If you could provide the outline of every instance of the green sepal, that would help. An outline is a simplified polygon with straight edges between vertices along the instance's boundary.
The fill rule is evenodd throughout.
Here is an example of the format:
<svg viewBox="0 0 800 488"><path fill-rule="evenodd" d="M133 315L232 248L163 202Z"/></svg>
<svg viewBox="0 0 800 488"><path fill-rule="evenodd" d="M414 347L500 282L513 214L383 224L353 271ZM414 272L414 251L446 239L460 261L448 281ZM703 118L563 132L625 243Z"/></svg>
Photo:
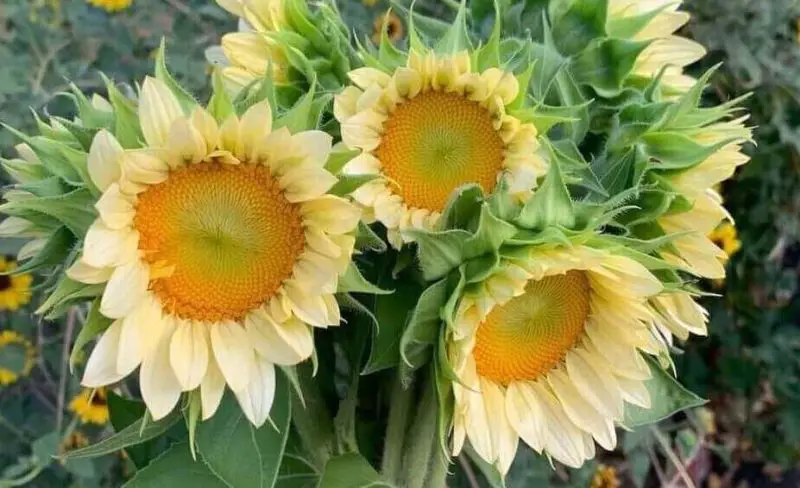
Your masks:
<svg viewBox="0 0 800 488"><path fill-rule="evenodd" d="M317 126L320 113L316 110L314 105L316 89L316 81L312 79L311 84L307 92L301 99L296 102L292 108L276 119L273 125L275 129L285 127L293 134L301 132Z"/></svg>
<svg viewBox="0 0 800 488"><path fill-rule="evenodd" d="M409 229L403 232L411 237L418 245L418 258L424 279L428 281L433 281L441 278L464 262L464 248L467 242L473 236L468 231L457 229L433 232L414 229Z"/></svg>
<svg viewBox="0 0 800 488"><path fill-rule="evenodd" d="M622 91L625 80L629 76L640 53L648 46L649 42L639 42L616 39L598 39L594 41L571 62L571 71L576 81L591 86L601 97L614 97Z"/></svg>
<svg viewBox="0 0 800 488"><path fill-rule="evenodd" d="M483 192L480 186L476 184L468 184L454 190L451 194L446 204L437 224L437 229L443 230L454 229L469 229L471 224L476 221L479 214L484 197Z"/></svg>
<svg viewBox="0 0 800 488"><path fill-rule="evenodd" d="M465 259L469 259L493 252L500 248L504 241L512 237L517 232L517 228L513 225L500 219L491 213L489 204L485 202L481 206L477 229L473 235L463 243L462 255Z"/></svg>
<svg viewBox="0 0 800 488"><path fill-rule="evenodd" d="M93 139L98 130L85 127L78 121L73 121L57 116L50 116L51 121L57 122L67 130L68 130L73 137L79 142L81 151L88 152L90 148Z"/></svg>
<svg viewBox="0 0 800 488"><path fill-rule="evenodd" d="M474 51L473 58L477 71L481 72L493 67L497 67L501 66L500 48L502 29L502 22L501 7L498 0L492 0L494 11L494 23L487 42ZM527 76L518 76L521 87L526 87L532 71L534 63L529 63L527 70L526 69ZM526 90L521 89L517 99L507 108L512 109L518 107L524 99Z"/></svg>
<svg viewBox="0 0 800 488"><path fill-rule="evenodd" d="M189 114L198 104L196 100L181 84L176 81L169 71L166 64L166 54L165 39L162 37L158 50L156 51L155 64L155 78L161 81L166 85L176 98L181 106L185 114Z"/></svg>
<svg viewBox="0 0 800 488"><path fill-rule="evenodd" d="M547 144L550 155L550 167L542 185L534 194L532 198L524 205L515 223L526 229L543 229L550 226L559 226L571 228L575 222L573 203L563 177L558 157L552 147Z"/></svg>
<svg viewBox="0 0 800 488"><path fill-rule="evenodd" d="M5 170L13 179L22 184L35 182L52 175L41 163L31 162L19 158L9 159L0 158L0 162Z"/></svg>
<svg viewBox="0 0 800 488"><path fill-rule="evenodd" d="M236 110L224 86L224 82L223 77L219 69L214 69L211 80L212 86L212 94L208 103L207 109L211 116L219 123L224 122L227 118L236 113Z"/></svg>
<svg viewBox="0 0 800 488"><path fill-rule="evenodd" d="M97 109L83 93L74 83L70 83L69 88L70 88L71 96L78 110L78 115L83 126L88 129L112 129L114 120L114 114L103 110Z"/></svg>
<svg viewBox="0 0 800 488"><path fill-rule="evenodd" d="M696 166L723 147L737 139L735 138L726 139L718 143L706 146L699 144L681 132L656 132L642 135L640 146L646 155L659 161L658 169L686 169Z"/></svg>
<svg viewBox="0 0 800 488"><path fill-rule="evenodd" d="M15 188L21 190L32 193L35 197L49 197L58 196L67 193L75 188L68 185L60 178L55 176L51 176L29 183L16 185Z"/></svg>
<svg viewBox="0 0 800 488"><path fill-rule="evenodd" d="M63 195L54 197L44 197L32 198L10 201L0 206L0 212L34 221L29 215L34 214L43 214L56 219L62 223L77 236L83 236L96 218L96 214L94 210L95 198L87 189L79 189Z"/></svg>
<svg viewBox="0 0 800 488"><path fill-rule="evenodd" d="M12 270L8 270L0 272L0 276L11 275L26 273L37 270L44 267L59 265L70 253L75 240L74 235L64 227L62 227L51 235L44 246L34 257Z"/></svg>
<svg viewBox="0 0 800 488"><path fill-rule="evenodd" d="M552 35L560 52L570 56L575 55L586 49L591 42L598 38L606 37L606 22L608 14L608 0L578 0L570 2L550 2L549 7L549 12L552 25Z"/></svg>
<svg viewBox="0 0 800 488"><path fill-rule="evenodd" d="M305 0L285 0L282 4L288 23L294 31L310 42L316 50L324 53L331 49L325 36L313 23L311 17L311 13Z"/></svg>
<svg viewBox="0 0 800 488"><path fill-rule="evenodd" d="M113 134L122 147L126 149L132 149L140 147L143 137L136 107L131 100L125 97L119 90L113 81L101 74L104 80L108 94L109 100L114 110L114 129Z"/></svg>
<svg viewBox="0 0 800 488"><path fill-rule="evenodd" d="M378 174L349 175L341 174L343 175L338 175L338 182L327 192L331 194L342 197L349 195L365 184L380 177Z"/></svg>
<svg viewBox="0 0 800 488"><path fill-rule="evenodd" d="M378 253L384 253L388 248L386 242L377 235L370 226L362 222L359 222L356 232L356 239L355 248L363 252L370 251Z"/></svg>
<svg viewBox="0 0 800 488"><path fill-rule="evenodd" d="M362 274L355 263L351 262L344 274L339 279L336 293L364 293L382 295L389 295L395 292L392 290L385 290L369 282Z"/></svg>
<svg viewBox="0 0 800 488"><path fill-rule="evenodd" d="M406 17L408 29L408 42L410 51L414 51L420 55L424 55L429 51L425 41L430 41L436 39L440 39L451 29L453 24L417 13L415 7L418 0L412 0L410 7L406 6L398 0L390 0L391 5Z"/></svg>
<svg viewBox="0 0 800 488"><path fill-rule="evenodd" d="M195 389L186 393L185 400L185 404L183 410L185 423L188 434L188 439L189 447L193 460L197 461L196 442L196 433L198 424L201 414L201 403L200 388Z"/></svg>
<svg viewBox="0 0 800 488"><path fill-rule="evenodd" d="M271 74L272 66L268 64L265 75L262 78L254 80L249 84L240 90L236 97L231 102L233 105L235 114L241 117L250 108L256 104L266 100L269 104L274 114L279 108L277 93ZM215 91L220 90L225 91L222 80L220 80L219 88L215 87ZM222 107L223 114L228 108Z"/></svg>
<svg viewBox="0 0 800 488"><path fill-rule="evenodd" d="M500 255L499 249L467 261L463 265L465 278L467 283L478 283L484 281L497 272L500 267Z"/></svg>
<svg viewBox="0 0 800 488"><path fill-rule="evenodd" d="M99 297L105 289L105 284L86 284L75 281L64 275L59 281L54 290L49 295L45 301L35 312L38 315L45 315L46 319L53 320L62 315L67 306L77 301L85 301L92 298Z"/></svg>
<svg viewBox="0 0 800 488"><path fill-rule="evenodd" d="M542 103L537 103L535 106L513 113L522 120L529 120L536 128L538 133L542 134L546 134L554 127L560 124L576 123L581 121L581 118L591 105L592 101L586 101L578 105L549 105Z"/></svg>
<svg viewBox="0 0 800 488"><path fill-rule="evenodd" d="M455 18L447 30L439 40L434 47L434 51L438 54L442 54L453 55L463 51L472 51L472 46L466 20L467 9L466 4L466 0L461 0L461 2Z"/></svg>
<svg viewBox="0 0 800 488"><path fill-rule="evenodd" d="M665 4L660 7L653 9L647 12L632 16L610 16L607 21L606 26L606 30L609 36L617 38L628 39L632 38L648 25L654 19L669 8L672 4Z"/></svg>
<svg viewBox="0 0 800 488"><path fill-rule="evenodd" d="M113 321L100 313L100 298L96 298L93 303L86 320L79 332L73 344L69 359L70 370L73 371L76 364L84 359L83 349L89 341L96 337L109 328Z"/></svg>
<svg viewBox="0 0 800 488"><path fill-rule="evenodd" d="M652 377L646 381L645 385L650 396L651 408L646 409L630 404L626 404L624 418L620 424L629 429L644 425L652 424L665 419L678 412L687 409L703 405L707 402L685 388L671 375L660 366L657 360L649 356L644 356L650 368Z"/></svg>
<svg viewBox="0 0 800 488"><path fill-rule="evenodd" d="M340 175L342 168L355 157L361 154L360 149L349 149L343 144L335 144L325 164L325 169L341 178L344 175Z"/></svg>
<svg viewBox="0 0 800 488"><path fill-rule="evenodd" d="M621 108L615 116L607 147L612 151L619 151L634 144L643 135L649 132L654 132L664 125L668 118L668 115L674 104L663 102L653 103L631 103Z"/></svg>
<svg viewBox="0 0 800 488"><path fill-rule="evenodd" d="M551 143L552 150L563 165L562 169L566 185L572 185L579 186L593 193L599 199L604 199L609 196L599 179L592 169L591 165L587 162L574 142L568 139L563 139Z"/></svg>
<svg viewBox="0 0 800 488"><path fill-rule="evenodd" d="M64 144L44 136L36 136L30 137L23 133L5 124L1 125L31 147L45 168L51 173L76 186L83 184L83 178L79 168L73 165L75 162L63 154L62 150L68 147Z"/></svg>
<svg viewBox="0 0 800 488"><path fill-rule="evenodd" d="M441 312L448 298L451 285L451 273L450 277L439 280L424 290L414 308L401 338L400 347L400 355L406 368L404 368L404 377L409 375L426 363L430 355L430 349L436 342L442 323Z"/></svg>

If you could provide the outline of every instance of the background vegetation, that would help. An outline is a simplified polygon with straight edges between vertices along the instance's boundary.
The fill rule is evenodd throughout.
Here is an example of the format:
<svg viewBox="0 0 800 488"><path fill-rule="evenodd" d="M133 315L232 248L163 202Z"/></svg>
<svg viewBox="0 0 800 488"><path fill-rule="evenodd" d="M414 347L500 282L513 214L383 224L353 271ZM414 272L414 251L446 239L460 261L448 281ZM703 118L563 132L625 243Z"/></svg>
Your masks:
<svg viewBox="0 0 800 488"><path fill-rule="evenodd" d="M710 400L709 405L653 428L626 434L617 452L602 454L600 460L578 471L552 470L547 461L522 451L506 483L510 488L533 486L687 486L687 480L709 486L738 486L743 480L753 485L781 480L788 486L800 486L793 470L800 459L800 205L800 47L797 22L800 8L795 0L687 0L684 7L696 16L683 33L708 46L710 54L696 69L698 73L718 62L724 63L714 78L714 89L706 95L712 104L752 91L747 104L758 143L748 148L753 159L722 189L743 246L731 259L726 283L705 283L708 290L722 296L705 301L711 313L710 338L692 340L677 358L681 381ZM99 71L118 81L137 80L151 71L152 55L164 35L168 38L169 65L180 81L201 96L206 87L207 68L203 52L223 34L236 28L233 19L209 0L135 0L130 8L111 14L79 0L2 0L0 12L0 120L23 131L36 124L29 107L38 115L62 114L68 105L61 94L71 81L88 94L103 88ZM31 345L0 345L0 367L19 372L17 381L0 389L0 486L119 486L132 470L131 453L110 455L97 460L61 463L52 456L88 439L93 442L103 437L112 425L85 422L69 406L81 390L66 364L76 324L84 312L76 309L59 322L46 322L31 314L39 302L35 288L47 278L36 277L31 303L21 310L1 312L0 330L20 333ZM361 36L371 36L374 23L384 15L387 5L379 1L341 1L343 13ZM496 481L483 477L481 466L464 457L453 467L453 487L497 486ZM0 129L0 155L12 158L15 140L10 131ZM20 242L0 240L0 252L14 255ZM128 401L124 407L134 419L142 405ZM111 418L115 428L126 424L126 418ZM110 393L108 402L126 402ZM301 482L283 487L304 487Z"/></svg>

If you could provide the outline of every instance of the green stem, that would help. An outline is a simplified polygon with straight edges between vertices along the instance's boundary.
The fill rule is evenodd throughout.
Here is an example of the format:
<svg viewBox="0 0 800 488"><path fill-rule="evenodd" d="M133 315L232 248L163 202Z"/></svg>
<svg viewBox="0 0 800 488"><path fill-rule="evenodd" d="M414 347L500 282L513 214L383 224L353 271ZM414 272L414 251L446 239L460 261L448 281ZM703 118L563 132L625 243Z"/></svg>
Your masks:
<svg viewBox="0 0 800 488"><path fill-rule="evenodd" d="M434 439L434 451L430 463L427 479L424 486L431 488L445 488L447 479L450 460L447 453L443 452L441 448Z"/></svg>
<svg viewBox="0 0 800 488"><path fill-rule="evenodd" d="M296 395L292 395L292 422L300 438L307 453L311 456L311 460L321 472L331 456L333 436L333 423L324 400L312 375L309 365L297 365L297 372L298 379L303 395L303 401Z"/></svg>
<svg viewBox="0 0 800 488"><path fill-rule="evenodd" d="M397 484L400 479L405 434L408 427L408 420L413 398L413 383L404 386L399 373L394 381L391 397L381 469L383 476L387 480Z"/></svg>
<svg viewBox="0 0 800 488"><path fill-rule="evenodd" d="M414 422L410 429L406 438L403 462L403 488L435 488L426 484L430 462L434 449L438 449L437 435L438 403L435 382L432 377L427 377L422 396Z"/></svg>

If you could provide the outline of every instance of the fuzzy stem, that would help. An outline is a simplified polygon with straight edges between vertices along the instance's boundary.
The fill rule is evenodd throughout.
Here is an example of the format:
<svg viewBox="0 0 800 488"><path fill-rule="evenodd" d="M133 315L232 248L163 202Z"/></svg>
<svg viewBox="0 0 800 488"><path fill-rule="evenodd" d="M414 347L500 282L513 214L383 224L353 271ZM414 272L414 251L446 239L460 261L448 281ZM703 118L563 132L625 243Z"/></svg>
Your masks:
<svg viewBox="0 0 800 488"><path fill-rule="evenodd" d="M333 429L332 420L321 394L309 368L304 365L298 365L297 370L298 379L303 393L303 401L296 395L292 395L292 423L297 432L306 451L311 457L314 464L321 472L332 454Z"/></svg>
<svg viewBox="0 0 800 488"><path fill-rule="evenodd" d="M424 487L437 488L445 488L450 461L447 454L443 451L435 440L433 442L434 446L426 482Z"/></svg>
<svg viewBox="0 0 800 488"><path fill-rule="evenodd" d="M422 395L415 418L406 438L403 462L403 471L402 476L405 481L399 485L405 488L435 488L426 483L434 449L438 449L437 435L438 403L434 379L429 376L426 381Z"/></svg>
<svg viewBox="0 0 800 488"><path fill-rule="evenodd" d="M410 380L408 385L404 385L399 373L394 381L391 397L381 469L384 478L389 481L398 484L400 478L405 435L407 430L410 410L413 398L413 385Z"/></svg>

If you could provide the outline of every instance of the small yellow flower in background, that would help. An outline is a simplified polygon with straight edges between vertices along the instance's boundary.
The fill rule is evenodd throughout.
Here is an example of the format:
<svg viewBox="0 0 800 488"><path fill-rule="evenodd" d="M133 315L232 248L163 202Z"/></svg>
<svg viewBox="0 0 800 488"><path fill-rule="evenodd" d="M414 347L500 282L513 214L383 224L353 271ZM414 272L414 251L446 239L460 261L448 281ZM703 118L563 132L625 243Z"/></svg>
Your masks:
<svg viewBox="0 0 800 488"><path fill-rule="evenodd" d="M0 310L8 310L15 311L30 301L31 295L30 286L33 279L31 275L26 273L22 273L17 275L0 275ZM0 272L4 272L14 270L17 266L16 262L7 258L0 256Z"/></svg>
<svg viewBox="0 0 800 488"><path fill-rule="evenodd" d="M67 452L73 450L82 448L88 446L90 441L82 432L75 430L66 438L62 444L62 451Z"/></svg>
<svg viewBox="0 0 800 488"><path fill-rule="evenodd" d="M741 249L741 243L737 236L737 232L735 226L728 222L727 222L720 225L713 231L709 235L709 239L720 248L724 251L729 258Z"/></svg>
<svg viewBox="0 0 800 488"><path fill-rule="evenodd" d="M393 42L397 42L404 37L404 31L402 21L394 12L388 11L375 19L374 25L374 29L372 37L373 42L378 43L380 42L381 34L385 30L389 39Z"/></svg>
<svg viewBox="0 0 800 488"><path fill-rule="evenodd" d="M621 483L617 475L616 468L603 464L599 464L591 482L590 488L617 488L621 486Z"/></svg>
<svg viewBox="0 0 800 488"><path fill-rule="evenodd" d="M34 361L35 351L32 345L25 337L14 331L8 330L0 331L0 351L7 347L15 345L24 349L25 355L24 364L21 371L13 371L0 366L0 385L8 385L17 381L20 376L26 376L32 368Z"/></svg>
<svg viewBox="0 0 800 488"><path fill-rule="evenodd" d="M124 10L131 6L134 0L86 0L89 4L97 8L101 8L110 13L117 12Z"/></svg>
<svg viewBox="0 0 800 488"><path fill-rule="evenodd" d="M77 415L83 423L91 423L99 425L103 425L108 421L109 415L107 400L107 394L105 388L99 388L95 390L89 389L85 389L70 402L69 409Z"/></svg>
<svg viewBox="0 0 800 488"><path fill-rule="evenodd" d="M362 4L368 7L373 7L377 4L377 0L362 0Z"/></svg>

